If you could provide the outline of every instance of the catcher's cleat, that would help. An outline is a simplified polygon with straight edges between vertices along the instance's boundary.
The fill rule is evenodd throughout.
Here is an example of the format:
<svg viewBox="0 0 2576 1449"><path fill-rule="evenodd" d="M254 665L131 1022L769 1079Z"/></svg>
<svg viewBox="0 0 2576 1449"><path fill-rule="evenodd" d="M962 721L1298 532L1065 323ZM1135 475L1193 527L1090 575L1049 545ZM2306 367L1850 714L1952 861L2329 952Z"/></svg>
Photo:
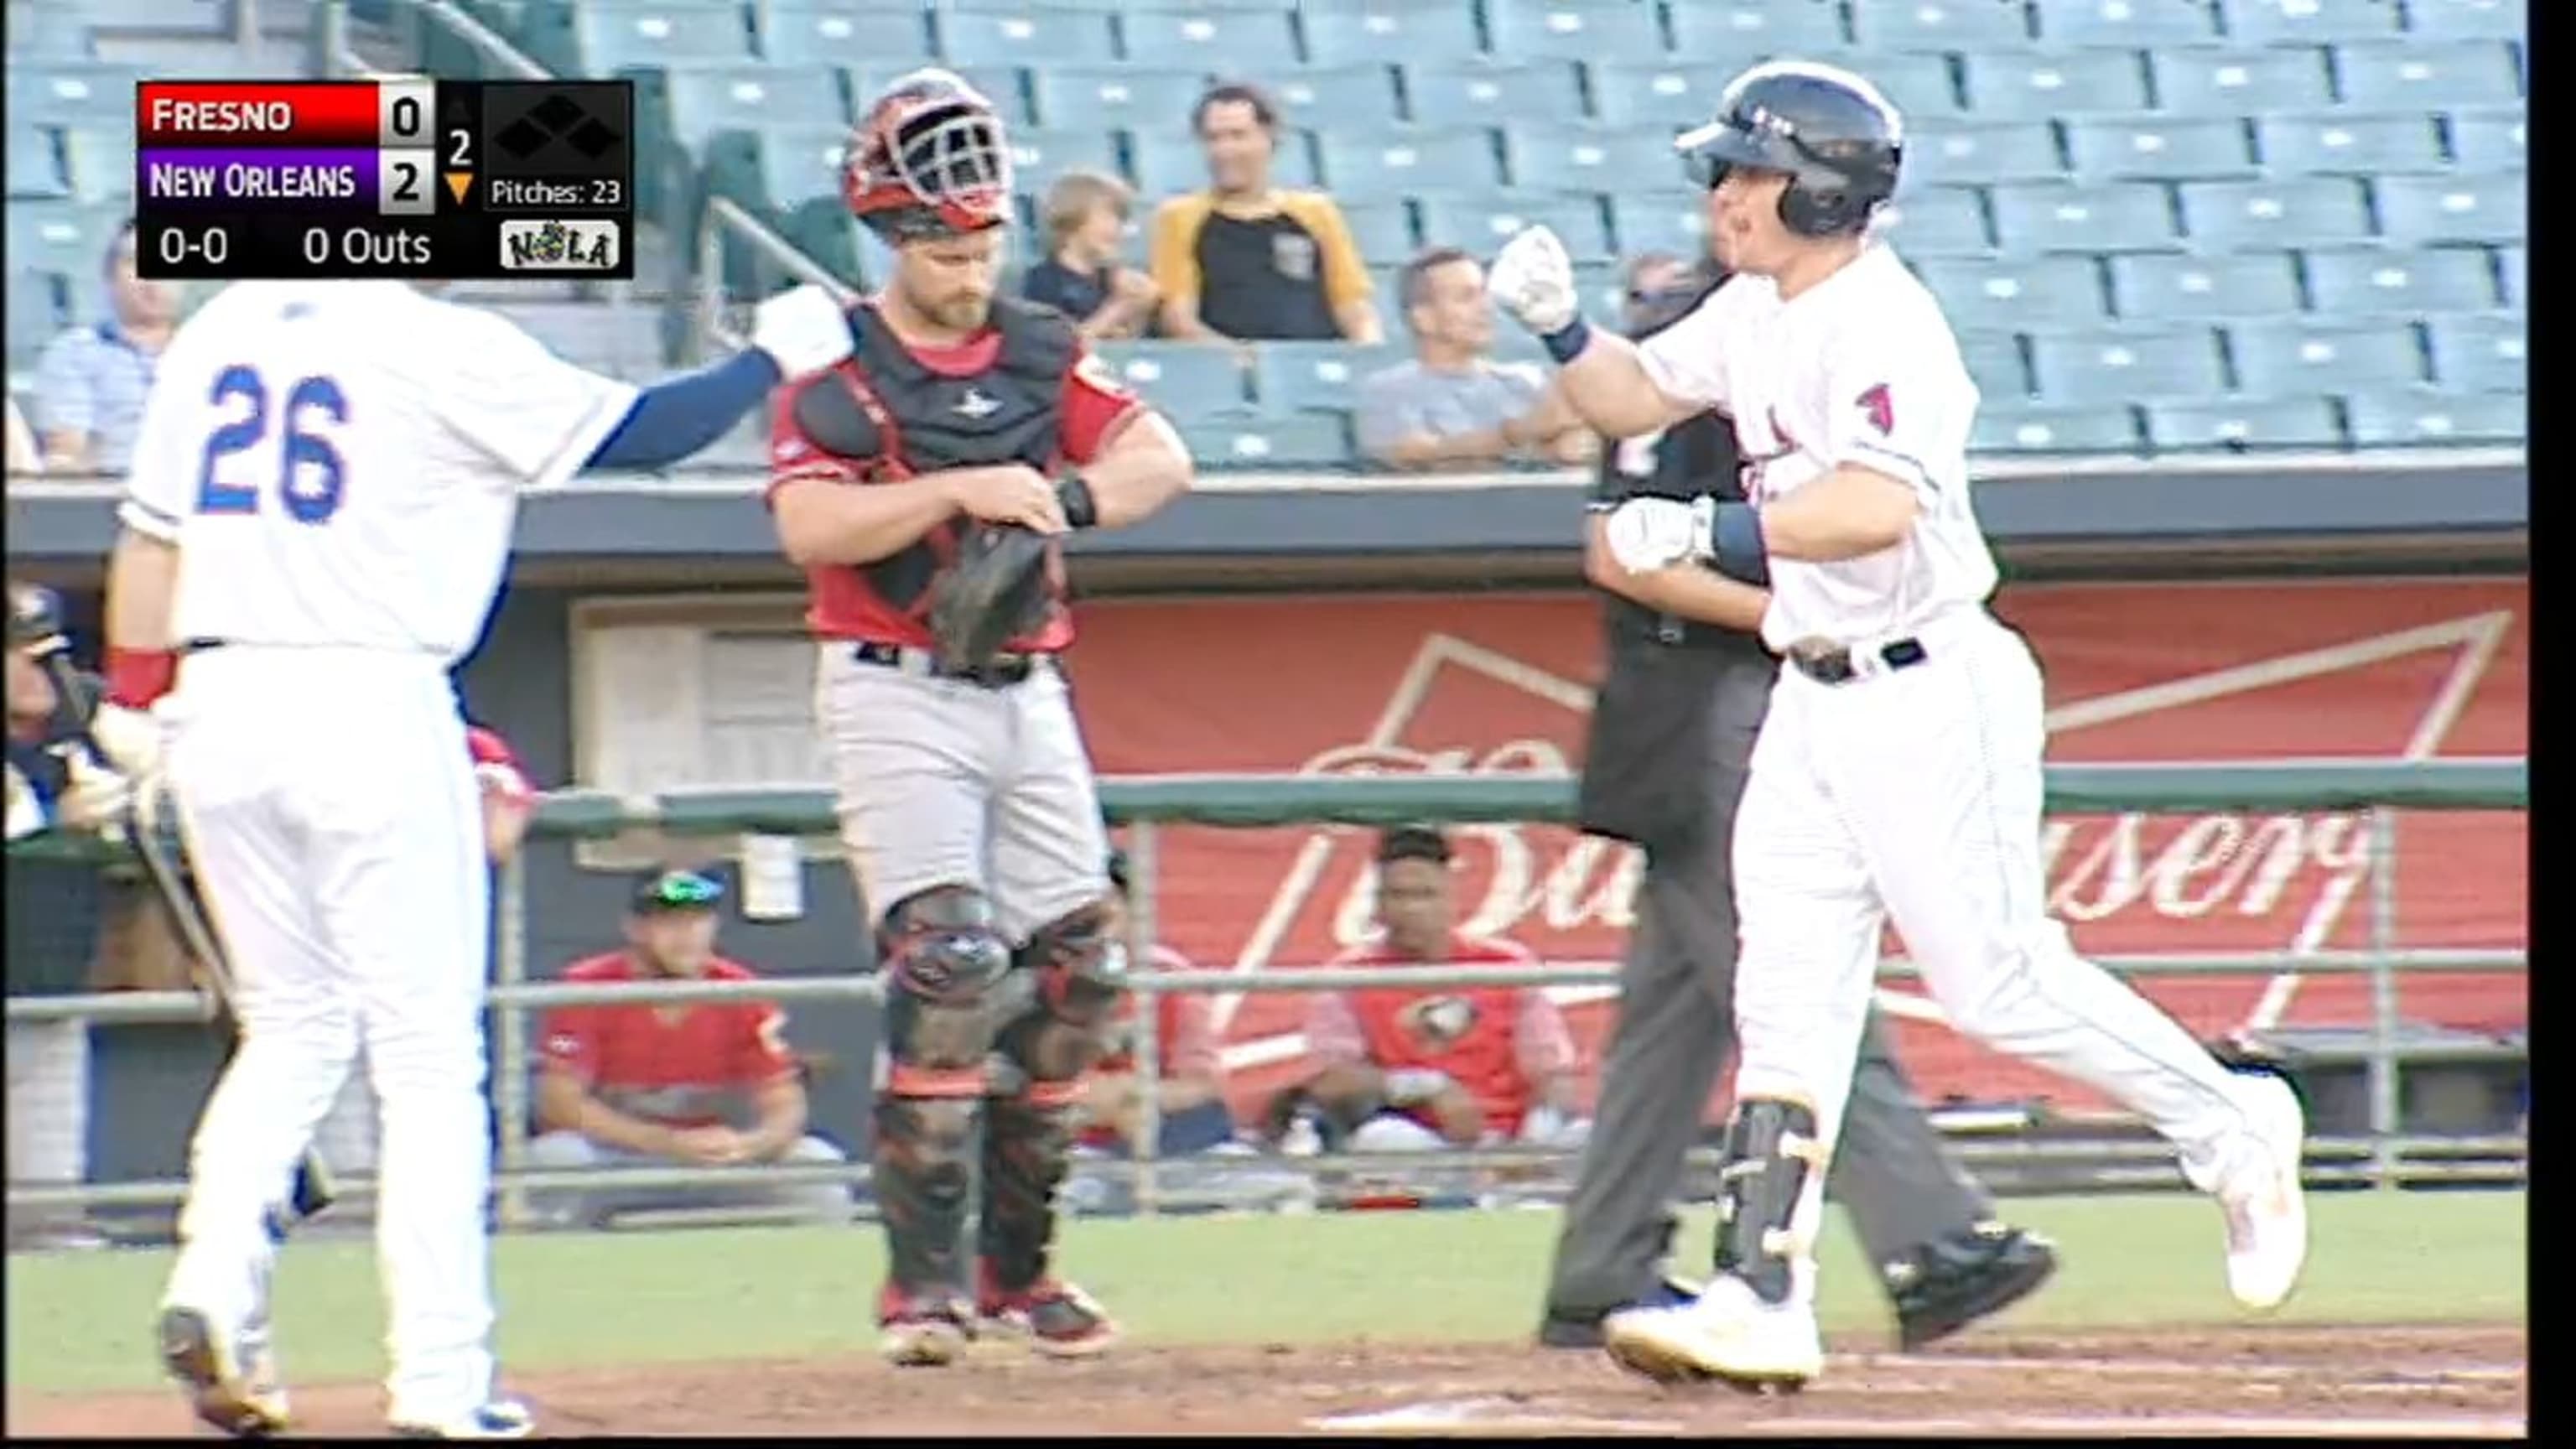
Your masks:
<svg viewBox="0 0 2576 1449"><path fill-rule="evenodd" d="M1883 1275L1897 1310L1900 1350L1913 1353L2025 1298L2046 1283L2058 1265L2053 1243L2042 1236L1995 1221L1984 1221L1964 1231L1932 1241L1884 1267Z"/></svg>
<svg viewBox="0 0 2576 1449"><path fill-rule="evenodd" d="M973 1335L973 1317L961 1300L936 1293L913 1296L890 1282L881 1292L878 1319L881 1331L880 1354L888 1363L901 1367L932 1367L948 1365L963 1355Z"/></svg>
<svg viewBox="0 0 2576 1449"><path fill-rule="evenodd" d="M238 1437L266 1437L282 1431L289 1422L287 1397L276 1381L274 1361L263 1344L218 1333L209 1316L195 1309L174 1306L164 1310L158 1324L159 1351L167 1372L188 1390L197 1418L217 1430Z"/></svg>
<svg viewBox="0 0 2576 1449"><path fill-rule="evenodd" d="M1103 1308L1079 1287L1049 1278L1013 1292L999 1289L987 1264L983 1267L977 1314L984 1324L1002 1333L1023 1337L1031 1349L1046 1356L1069 1358L1093 1356L1108 1349L1117 1341L1118 1328Z"/></svg>

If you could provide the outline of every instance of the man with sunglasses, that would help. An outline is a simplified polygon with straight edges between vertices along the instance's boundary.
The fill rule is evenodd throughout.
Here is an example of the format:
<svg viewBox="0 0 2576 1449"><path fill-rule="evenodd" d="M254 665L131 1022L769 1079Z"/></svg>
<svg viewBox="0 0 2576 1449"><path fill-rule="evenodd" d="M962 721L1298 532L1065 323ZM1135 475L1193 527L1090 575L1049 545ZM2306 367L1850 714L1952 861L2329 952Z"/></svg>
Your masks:
<svg viewBox="0 0 2576 1449"><path fill-rule="evenodd" d="M669 1164L842 1163L846 1156L830 1142L806 1132L808 1103L799 1063L783 1038L784 1012L771 1002L734 1000L683 1004L604 1002L558 1008L544 1021L536 1113L540 1135L529 1145L530 1164L543 1168ZM562 979L585 984L658 980L751 980L757 973L714 952L723 886L708 875L671 869L642 877L630 894L625 948L570 965ZM797 1206L826 1221L848 1221L853 1207L845 1184L820 1183L707 1189L568 1189L537 1194L533 1205L554 1226L598 1226L620 1211L752 1201Z"/></svg>

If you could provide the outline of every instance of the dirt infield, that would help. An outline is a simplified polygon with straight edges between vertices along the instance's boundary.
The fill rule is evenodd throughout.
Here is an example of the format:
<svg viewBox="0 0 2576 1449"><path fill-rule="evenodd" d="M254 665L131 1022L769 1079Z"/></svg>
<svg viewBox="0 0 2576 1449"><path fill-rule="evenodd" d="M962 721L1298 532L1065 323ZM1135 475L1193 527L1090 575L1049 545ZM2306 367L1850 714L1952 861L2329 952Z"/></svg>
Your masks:
<svg viewBox="0 0 2576 1449"><path fill-rule="evenodd" d="M1942 1352L1900 1357L1861 1343L1842 1344L1825 1377L1795 1398L1753 1398L1721 1389L1663 1390L1622 1375L1596 1353L1547 1353L1502 1346L1349 1345L1319 1348L1134 1348L1089 1363L1043 1363L1006 1344L982 1346L967 1367L894 1372L857 1350L849 1359L569 1372L521 1378L511 1387L539 1408L544 1428L558 1434L859 1435L1346 1432L1377 1435L1626 1434L2210 1434L2519 1436L2527 1432L2528 1379L2526 1332L2515 1326L2349 1327L2300 1325L2065 1334L1975 1335ZM191 1421L172 1395L27 1396L12 1386L10 1435L183 1434ZM378 1430L379 1399L372 1385L300 1387L295 1408L306 1432L349 1436Z"/></svg>

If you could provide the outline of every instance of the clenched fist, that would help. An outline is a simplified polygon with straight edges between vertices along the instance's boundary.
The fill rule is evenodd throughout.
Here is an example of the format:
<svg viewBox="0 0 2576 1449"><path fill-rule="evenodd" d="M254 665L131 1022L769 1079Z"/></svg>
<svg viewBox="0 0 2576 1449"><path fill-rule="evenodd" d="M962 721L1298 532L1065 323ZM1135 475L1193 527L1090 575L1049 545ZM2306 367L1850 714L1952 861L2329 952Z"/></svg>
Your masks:
<svg viewBox="0 0 2576 1449"><path fill-rule="evenodd" d="M1541 337L1561 331L1575 320L1579 307L1572 263L1560 240L1544 225L1528 227L1511 238L1496 256L1488 274L1487 291L1493 302Z"/></svg>
<svg viewBox="0 0 2576 1449"><path fill-rule="evenodd" d="M1651 497L1633 498L1619 505L1605 521L1604 540L1614 559L1629 573L1647 572L1691 560L1706 560L1713 556L1714 499L1704 496L1690 501Z"/></svg>

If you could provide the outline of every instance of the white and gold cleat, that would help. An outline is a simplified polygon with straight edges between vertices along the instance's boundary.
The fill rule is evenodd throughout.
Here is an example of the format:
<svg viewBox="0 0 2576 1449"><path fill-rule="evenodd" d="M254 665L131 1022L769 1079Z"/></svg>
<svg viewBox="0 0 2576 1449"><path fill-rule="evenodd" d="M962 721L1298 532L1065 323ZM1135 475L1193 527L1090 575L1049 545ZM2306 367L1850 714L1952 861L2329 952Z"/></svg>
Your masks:
<svg viewBox="0 0 2576 1449"><path fill-rule="evenodd" d="M238 1437L267 1437L283 1431L289 1423L288 1398L277 1380L274 1361L264 1346L218 1332L210 1316L193 1308L171 1306L162 1311L157 1330L160 1354L166 1370L188 1391L197 1418L220 1431Z"/></svg>
<svg viewBox="0 0 2576 1449"><path fill-rule="evenodd" d="M1743 1281L1730 1275L1715 1279L1696 1301L1676 1306L1624 1310L1607 1317L1603 1326L1605 1351L1624 1369L1661 1383L1683 1383L1714 1379L1746 1391L1795 1393L1823 1371L1821 1335L1811 1306L1763 1304Z"/></svg>

